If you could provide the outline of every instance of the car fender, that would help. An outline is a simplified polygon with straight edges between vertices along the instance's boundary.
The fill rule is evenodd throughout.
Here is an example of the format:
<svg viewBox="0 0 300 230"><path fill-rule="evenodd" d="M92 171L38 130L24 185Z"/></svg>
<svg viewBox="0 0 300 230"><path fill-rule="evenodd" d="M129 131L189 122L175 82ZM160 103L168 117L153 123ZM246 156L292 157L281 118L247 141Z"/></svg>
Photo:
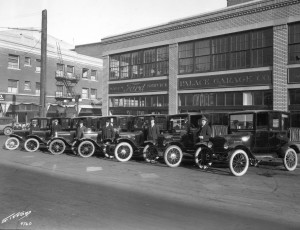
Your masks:
<svg viewBox="0 0 300 230"><path fill-rule="evenodd" d="M26 138L26 140L30 138L33 138L39 141L39 143L44 143L45 141L45 140L36 135L28 135Z"/></svg>
<svg viewBox="0 0 300 230"><path fill-rule="evenodd" d="M151 140L144 141L143 147L144 145L144 147L148 145L154 145L154 142L152 140Z"/></svg>
<svg viewBox="0 0 300 230"><path fill-rule="evenodd" d="M63 141L66 145L67 146L72 146L73 142L71 143L67 142L64 138L56 137L55 137L51 139L47 142L47 146L49 146L51 142L55 140L59 140Z"/></svg>
<svg viewBox="0 0 300 230"><path fill-rule="evenodd" d="M116 144L118 144L122 142L127 142L128 143L132 146L134 150L138 149L138 148L134 142L128 139L124 138L120 138L116 140Z"/></svg>
<svg viewBox="0 0 300 230"><path fill-rule="evenodd" d="M96 148L100 148L100 146L95 140L88 138L82 138L82 139L75 141L75 145L73 142L72 146L80 146L78 145L84 141L89 141L93 143Z"/></svg>
<svg viewBox="0 0 300 230"><path fill-rule="evenodd" d="M297 154L299 154L300 153L299 146L292 142L288 142L288 143L281 147L280 150L279 155L280 157L284 157L284 155L287 149L290 148L294 149Z"/></svg>
<svg viewBox="0 0 300 230"><path fill-rule="evenodd" d="M165 148L166 150L169 146L174 145L175 145L179 147L180 148L182 149L180 150L184 150L185 149L183 145L179 142L173 141L169 142L167 142Z"/></svg>
<svg viewBox="0 0 300 230"><path fill-rule="evenodd" d="M15 137L16 138L21 142L25 141L24 137L21 136L16 134L11 134L7 137L9 138L10 137Z"/></svg>
<svg viewBox="0 0 300 230"><path fill-rule="evenodd" d="M245 151L249 158L250 159L256 159L256 158L253 153L252 153L250 149L243 145L236 145L235 147L230 150L229 151L228 156L230 156L235 150L240 149L244 151Z"/></svg>

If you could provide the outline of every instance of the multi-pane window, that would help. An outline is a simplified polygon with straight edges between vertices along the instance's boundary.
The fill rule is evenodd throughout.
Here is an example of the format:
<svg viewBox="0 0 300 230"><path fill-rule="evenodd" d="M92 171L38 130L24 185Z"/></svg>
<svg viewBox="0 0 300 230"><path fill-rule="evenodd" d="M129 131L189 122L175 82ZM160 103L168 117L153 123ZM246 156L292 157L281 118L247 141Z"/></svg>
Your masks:
<svg viewBox="0 0 300 230"><path fill-rule="evenodd" d="M247 92L230 92L222 93L224 92L212 93L207 93L185 94L179 94L179 98L178 100L179 106L192 106L196 107L213 106L238 106L257 105L272 106L273 103L272 98L272 91L251 91Z"/></svg>
<svg viewBox="0 0 300 230"><path fill-rule="evenodd" d="M58 97L62 97L63 95L63 86L61 85L57 85L56 95L54 96Z"/></svg>
<svg viewBox="0 0 300 230"><path fill-rule="evenodd" d="M8 93L18 93L18 87L19 81L15 80L8 80Z"/></svg>
<svg viewBox="0 0 300 230"><path fill-rule="evenodd" d="M83 79L87 79L88 77L88 73L89 69L85 68L83 68L82 71L82 77Z"/></svg>
<svg viewBox="0 0 300 230"><path fill-rule="evenodd" d="M179 74L185 74L201 72L216 71L220 71L234 69L240 69L254 67L271 66L273 62L273 33L272 28L267 28L269 29L258 30L239 33L216 37L179 44L178 52L179 58L178 62L179 66ZM300 45L299 50L300 52Z"/></svg>
<svg viewBox="0 0 300 230"><path fill-rule="evenodd" d="M57 67L56 74L57 77L63 77L64 75L64 64L57 63Z"/></svg>
<svg viewBox="0 0 300 230"><path fill-rule="evenodd" d="M31 58L29 57L25 57L24 64L24 66L31 66Z"/></svg>
<svg viewBox="0 0 300 230"><path fill-rule="evenodd" d="M36 59L36 70L35 71L39 73L41 69L41 60L40 59Z"/></svg>
<svg viewBox="0 0 300 230"><path fill-rule="evenodd" d="M35 93L36 95L40 95L40 82L36 82Z"/></svg>
<svg viewBox="0 0 300 230"><path fill-rule="evenodd" d="M82 92L81 97L83 99L88 99L89 97L89 89L87 88L82 88Z"/></svg>
<svg viewBox="0 0 300 230"><path fill-rule="evenodd" d="M91 80L95 80L93 81L97 80L97 71L95 70L91 70Z"/></svg>
<svg viewBox="0 0 300 230"><path fill-rule="evenodd" d="M19 69L19 56L15 55L9 54L8 59L8 68L15 69Z"/></svg>
<svg viewBox="0 0 300 230"><path fill-rule="evenodd" d="M169 65L169 53L168 46L163 46L165 47L154 48L142 50L121 54L110 56L110 80L131 79L147 77L151 77L168 75Z"/></svg>
<svg viewBox="0 0 300 230"><path fill-rule="evenodd" d="M67 77L69 78L73 78L74 76L74 66L67 65Z"/></svg>
<svg viewBox="0 0 300 230"><path fill-rule="evenodd" d="M299 22L294 24L289 25L289 63L292 64L300 63L300 24Z"/></svg>
<svg viewBox="0 0 300 230"><path fill-rule="evenodd" d="M31 89L31 82L29 81L25 81L24 84L24 90L26 91L30 91Z"/></svg>
<svg viewBox="0 0 300 230"><path fill-rule="evenodd" d="M90 94L91 98L92 99L96 99L97 97L97 89L91 89L91 96Z"/></svg>
<svg viewBox="0 0 300 230"><path fill-rule="evenodd" d="M110 100L110 107L167 107L168 105L168 95L153 95L151 96L141 96L121 97L111 97Z"/></svg>

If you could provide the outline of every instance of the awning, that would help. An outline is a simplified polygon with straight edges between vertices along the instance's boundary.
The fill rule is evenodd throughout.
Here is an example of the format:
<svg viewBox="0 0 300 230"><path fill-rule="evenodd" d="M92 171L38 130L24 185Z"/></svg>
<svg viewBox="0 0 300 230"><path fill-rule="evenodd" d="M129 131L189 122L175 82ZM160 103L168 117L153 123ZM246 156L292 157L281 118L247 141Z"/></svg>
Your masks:
<svg viewBox="0 0 300 230"><path fill-rule="evenodd" d="M80 112L78 116L94 116L92 115L98 116L102 116L102 112L101 108L81 108Z"/></svg>
<svg viewBox="0 0 300 230"><path fill-rule="evenodd" d="M8 110L7 108L7 113L12 113L29 112L39 112L39 105L32 103L23 103L19 104L10 104Z"/></svg>

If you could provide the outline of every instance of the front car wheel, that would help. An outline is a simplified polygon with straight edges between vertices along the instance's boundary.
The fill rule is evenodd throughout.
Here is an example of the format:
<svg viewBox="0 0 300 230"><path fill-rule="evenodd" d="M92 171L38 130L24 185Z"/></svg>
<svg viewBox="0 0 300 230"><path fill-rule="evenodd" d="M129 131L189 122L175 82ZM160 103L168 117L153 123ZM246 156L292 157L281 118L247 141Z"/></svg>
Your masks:
<svg viewBox="0 0 300 230"><path fill-rule="evenodd" d="M116 147L114 153L116 159L121 162L125 162L130 160L133 154L133 149L131 145L129 143L125 142L120 142Z"/></svg>
<svg viewBox="0 0 300 230"><path fill-rule="evenodd" d="M145 160L145 161L149 163L158 159L159 157L158 152L156 147L152 145L146 145L144 149L143 150L143 157Z"/></svg>
<svg viewBox="0 0 300 230"><path fill-rule="evenodd" d="M3 130L4 135L9 135L13 133L13 131L12 127L5 127Z"/></svg>
<svg viewBox="0 0 300 230"><path fill-rule="evenodd" d="M296 169L298 161L297 156L297 154L294 149L290 148L288 148L285 152L283 161L284 165L284 167L285 167L287 171L294 171Z"/></svg>
<svg viewBox="0 0 300 230"><path fill-rule="evenodd" d="M24 144L24 147L27 152L34 152L38 150L40 146L40 144L38 140L34 138L30 138L26 140Z"/></svg>
<svg viewBox="0 0 300 230"><path fill-rule="evenodd" d="M246 152L240 149L236 149L238 150L234 150L230 157L229 163L229 167L231 172L234 176L242 176L247 172L249 165L249 158Z"/></svg>
<svg viewBox="0 0 300 230"><path fill-rule="evenodd" d="M175 145L171 145L165 150L164 155L164 160L166 164L170 167L178 167L182 161L183 155L181 148Z"/></svg>
<svg viewBox="0 0 300 230"><path fill-rule="evenodd" d="M89 157L93 155L95 151L95 147L93 143L90 141L84 141L80 143L77 150L79 155L84 158L85 158Z"/></svg>
<svg viewBox="0 0 300 230"><path fill-rule="evenodd" d="M59 155L63 153L65 151L66 147L65 143L61 140L53 140L49 145L49 151L54 155Z"/></svg>
<svg viewBox="0 0 300 230"><path fill-rule="evenodd" d="M18 138L14 137L10 137L6 140L5 145L6 149L10 150L14 150L18 148L20 144L20 142Z"/></svg>

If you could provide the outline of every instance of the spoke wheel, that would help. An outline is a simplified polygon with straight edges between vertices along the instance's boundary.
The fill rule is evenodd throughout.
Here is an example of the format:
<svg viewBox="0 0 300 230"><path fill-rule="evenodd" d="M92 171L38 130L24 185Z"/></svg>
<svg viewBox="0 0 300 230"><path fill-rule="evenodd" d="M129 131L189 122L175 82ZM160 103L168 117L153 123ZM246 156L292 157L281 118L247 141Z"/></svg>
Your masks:
<svg viewBox="0 0 300 230"><path fill-rule="evenodd" d="M285 167L287 171L294 171L296 169L298 161L296 152L293 149L289 148L288 148L285 153L284 156L284 167Z"/></svg>
<svg viewBox="0 0 300 230"><path fill-rule="evenodd" d="M200 147L196 150L195 157L195 161L196 165L200 168L204 165L204 162L202 162L203 156L202 158L203 154L206 154L206 159L209 159L210 155L209 154L211 150L206 147ZM210 160L212 160L211 158ZM206 163L208 163L207 161Z"/></svg>
<svg viewBox="0 0 300 230"><path fill-rule="evenodd" d="M26 140L24 144L24 147L26 151L30 152L34 152L38 150L40 146L40 144L38 140L34 138L30 138Z"/></svg>
<svg viewBox="0 0 300 230"><path fill-rule="evenodd" d="M89 157L93 155L95 151L95 147L93 143L90 141L84 141L80 143L78 147L78 153L81 157L85 158Z"/></svg>
<svg viewBox="0 0 300 230"><path fill-rule="evenodd" d="M3 131L5 135L9 135L13 133L13 129L10 127L5 127Z"/></svg>
<svg viewBox="0 0 300 230"><path fill-rule="evenodd" d="M54 155L58 155L61 154L65 151L66 147L65 143L61 140L54 140L50 143L49 147L49 151Z"/></svg>
<svg viewBox="0 0 300 230"><path fill-rule="evenodd" d="M129 143L125 142L122 142L118 144L115 149L114 154L117 160L121 162L125 162L130 160L133 154L133 149L131 145Z"/></svg>
<svg viewBox="0 0 300 230"><path fill-rule="evenodd" d="M247 171L249 166L249 160L248 156L245 151L239 149L237 150L236 150L231 154L229 162L229 166L231 173L235 176L240 176L244 175Z"/></svg>
<svg viewBox="0 0 300 230"><path fill-rule="evenodd" d="M5 145L6 149L10 150L14 150L18 148L20 144L20 142L18 138L14 137L11 137L7 139L5 143Z"/></svg>
<svg viewBox="0 0 300 230"><path fill-rule="evenodd" d="M166 164L170 167L178 167L182 161L183 155L181 148L175 145L170 145L166 150L164 154L164 159Z"/></svg>
<svg viewBox="0 0 300 230"><path fill-rule="evenodd" d="M158 152L156 147L152 145L146 145L144 149L143 150L143 156L146 162L150 163L151 162L157 160L159 156L158 157Z"/></svg>

